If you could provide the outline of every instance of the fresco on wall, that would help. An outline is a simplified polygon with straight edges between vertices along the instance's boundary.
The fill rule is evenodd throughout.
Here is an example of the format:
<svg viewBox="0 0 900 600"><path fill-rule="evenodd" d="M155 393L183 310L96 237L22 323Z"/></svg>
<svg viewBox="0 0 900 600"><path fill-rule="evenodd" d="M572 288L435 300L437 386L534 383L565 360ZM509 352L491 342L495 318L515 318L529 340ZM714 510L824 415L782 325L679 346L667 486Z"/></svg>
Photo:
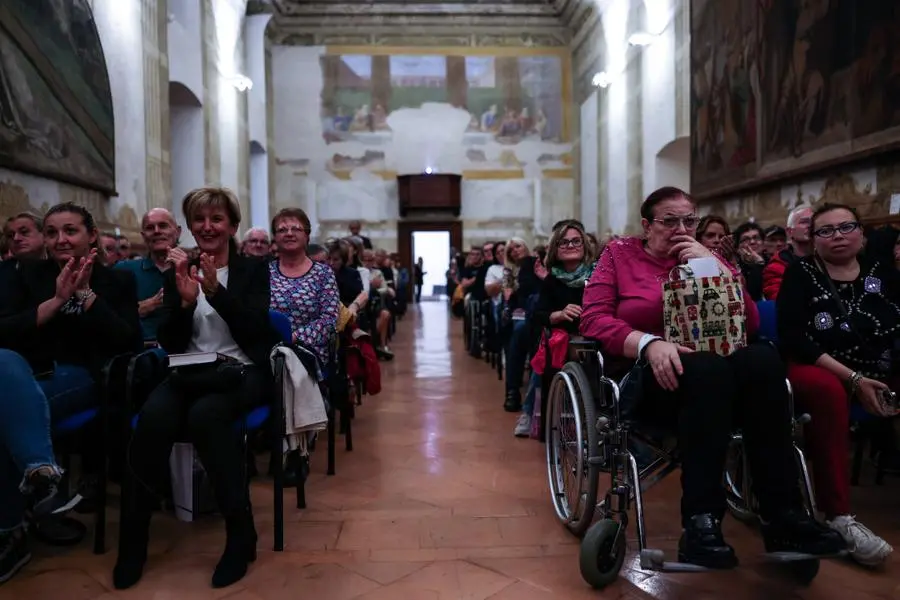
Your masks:
<svg viewBox="0 0 900 600"><path fill-rule="evenodd" d="M752 186L754 177L790 177L799 169L824 161L849 161L865 152L891 149L900 143L900 46L895 41L900 33L900 3L871 0L772 0L754 3L741 0L692 0L691 74L692 78L692 191L702 196L737 191Z"/></svg>
<svg viewBox="0 0 900 600"><path fill-rule="evenodd" d="M353 164L376 170L391 168L390 159L383 154L396 136L410 132L393 131L389 121L413 124L413 120L389 119L392 114L410 109L448 105L464 110L470 116L460 144L465 150L461 159L466 169L520 169L525 162L537 164L562 167L562 158L570 148L566 145L562 61L558 56L507 56L351 55L322 56L323 85L321 96L322 134L327 146L341 145L355 150ZM346 152L337 152L329 161L328 170L347 168ZM557 165L549 157L560 157ZM443 123L433 123L439 129Z"/></svg>
<svg viewBox="0 0 900 600"><path fill-rule="evenodd" d="M756 3L743 0L693 0L691 10L691 110L692 132L691 139L692 191L698 193L740 182L754 175L756 170L758 133L757 120L760 92L758 85L759 57L762 42L758 37Z"/></svg>
<svg viewBox="0 0 900 600"><path fill-rule="evenodd" d="M115 190L115 151L112 101L103 52L87 0L60 2L52 0L5 0L0 7L0 166L79 185L112 194Z"/></svg>

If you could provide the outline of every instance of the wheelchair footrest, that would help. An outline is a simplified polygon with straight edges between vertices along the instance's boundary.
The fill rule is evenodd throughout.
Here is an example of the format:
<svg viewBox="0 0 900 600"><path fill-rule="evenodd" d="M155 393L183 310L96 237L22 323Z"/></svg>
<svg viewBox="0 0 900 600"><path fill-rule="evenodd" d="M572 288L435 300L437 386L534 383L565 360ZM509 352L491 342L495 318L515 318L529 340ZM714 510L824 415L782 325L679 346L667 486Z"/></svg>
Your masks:
<svg viewBox="0 0 900 600"><path fill-rule="evenodd" d="M763 558L768 561L785 563L794 562L819 560L823 560L843 557L847 555L847 551L840 552L835 554L823 555L816 555L805 553L789 551L780 551L778 552L764 553Z"/></svg>
<svg viewBox="0 0 900 600"><path fill-rule="evenodd" d="M640 565L641 569L646 570L669 572L705 572L710 569L696 564L668 561L665 560L665 555L663 551L659 549L648 549L640 551Z"/></svg>

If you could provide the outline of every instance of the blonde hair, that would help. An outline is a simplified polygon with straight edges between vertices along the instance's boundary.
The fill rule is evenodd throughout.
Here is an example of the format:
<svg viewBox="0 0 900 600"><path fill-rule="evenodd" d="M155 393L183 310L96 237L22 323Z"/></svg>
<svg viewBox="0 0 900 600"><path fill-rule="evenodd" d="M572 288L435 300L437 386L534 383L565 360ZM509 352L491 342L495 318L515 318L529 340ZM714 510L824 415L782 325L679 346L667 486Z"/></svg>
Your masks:
<svg viewBox="0 0 900 600"><path fill-rule="evenodd" d="M511 258L511 253L509 250L510 245L517 244L524 246L526 256L530 254L530 250L526 241L520 237L512 237L506 242L505 265L506 269L515 269L519 264Z"/></svg>
<svg viewBox="0 0 900 600"><path fill-rule="evenodd" d="M182 211L189 228L198 212L206 208L223 208L228 216L232 226L236 227L240 225L241 219L241 212L239 202L234 192L227 188L221 187L201 187L188 192L182 200Z"/></svg>

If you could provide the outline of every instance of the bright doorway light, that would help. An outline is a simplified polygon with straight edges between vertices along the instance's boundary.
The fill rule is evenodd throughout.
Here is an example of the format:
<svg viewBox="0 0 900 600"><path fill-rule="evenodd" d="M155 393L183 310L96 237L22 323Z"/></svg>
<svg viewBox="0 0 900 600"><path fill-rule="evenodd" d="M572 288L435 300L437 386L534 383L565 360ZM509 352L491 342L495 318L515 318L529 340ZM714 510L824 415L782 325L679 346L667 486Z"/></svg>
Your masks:
<svg viewBox="0 0 900 600"><path fill-rule="evenodd" d="M423 270L425 274L422 289L422 299L439 299L446 295L446 272L449 268L450 258L450 231L415 231L412 235L413 241L412 246L413 254L411 263L415 264L421 256L424 262ZM414 272L411 264L410 275L412 276Z"/></svg>

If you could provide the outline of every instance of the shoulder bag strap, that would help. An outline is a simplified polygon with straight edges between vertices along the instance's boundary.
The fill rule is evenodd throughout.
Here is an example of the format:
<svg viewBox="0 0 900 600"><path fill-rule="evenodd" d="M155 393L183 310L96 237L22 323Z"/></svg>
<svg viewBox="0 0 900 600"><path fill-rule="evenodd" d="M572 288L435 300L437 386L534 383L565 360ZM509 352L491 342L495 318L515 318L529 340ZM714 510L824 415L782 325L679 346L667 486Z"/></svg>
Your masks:
<svg viewBox="0 0 900 600"><path fill-rule="evenodd" d="M829 289L837 304L840 312L846 321L851 331L859 340L864 346L867 344L853 324L848 312L828 271L822 260L817 256L815 256L816 265L822 272L826 279Z"/></svg>

